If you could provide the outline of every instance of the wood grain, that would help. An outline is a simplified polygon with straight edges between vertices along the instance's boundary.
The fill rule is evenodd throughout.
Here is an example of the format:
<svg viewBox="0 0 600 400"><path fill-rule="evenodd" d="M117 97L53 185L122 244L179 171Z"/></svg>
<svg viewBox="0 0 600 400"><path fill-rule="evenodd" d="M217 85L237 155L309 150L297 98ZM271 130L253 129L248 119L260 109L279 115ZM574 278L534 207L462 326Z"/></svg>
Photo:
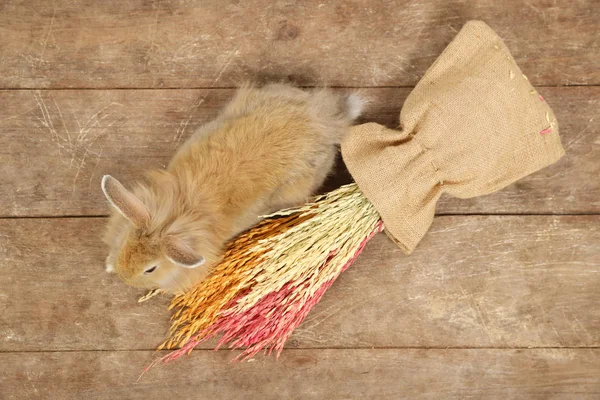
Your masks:
<svg viewBox="0 0 600 400"><path fill-rule="evenodd" d="M140 178L146 169L163 167L181 144L197 127L213 118L232 95L233 90L117 90L69 91L0 91L0 160L3 172L0 176L0 216L104 215L108 212L100 188L101 175L109 173L128 183ZM437 213L600 213L600 147L598 141L600 122L598 116L600 87L577 87L573 88L544 88L540 89L555 110L561 127L561 136L568 153L560 162L522 180L499 193L468 200L445 198L440 201ZM393 127L397 124L399 111L410 89L361 89L362 94L372 102L364 117L364 121L375 121ZM324 189L332 189L352 179L340 162L337 172Z"/></svg>
<svg viewBox="0 0 600 400"><path fill-rule="evenodd" d="M134 399L194 398L213 399L467 399L597 399L600 394L600 349L463 350L429 350L365 349L361 350L297 350L284 353L278 361L259 357L251 363L228 363L232 353L202 351L196 352L189 358L151 370L136 383L140 373L153 358L152 352L0 353L0 384L7 389L3 398L18 400L43 398Z"/></svg>
<svg viewBox="0 0 600 400"><path fill-rule="evenodd" d="M273 2L269 0L236 1L134 0L126 1L58 0L51 2L36 0L26 2L11 0L0 3L0 88L150 88L231 87L246 79L288 76L302 84L310 85L323 83L340 86L413 86L465 23L471 19L483 19L504 38L520 66L536 85L600 85L600 71L597 62L600 57L600 31L597 19L600 6L596 0L523 1L513 0L500 2L492 0L469 2L459 0L401 1L350 0L331 2L312 0L299 3L291 0Z"/></svg>
<svg viewBox="0 0 600 400"><path fill-rule="evenodd" d="M600 258L600 216L463 216L436 218L432 230L411 256L407 257L383 234L374 238L356 263L343 274L288 342L288 347L312 348L429 347L486 347L503 348L526 347L587 347L600 345ZM105 219L0 219L0 270L2 274L0 299L0 351L81 350L107 350L154 349L163 339L168 327L167 297L160 297L139 305L136 300L144 292L126 286L103 270L105 250L99 239Z"/></svg>

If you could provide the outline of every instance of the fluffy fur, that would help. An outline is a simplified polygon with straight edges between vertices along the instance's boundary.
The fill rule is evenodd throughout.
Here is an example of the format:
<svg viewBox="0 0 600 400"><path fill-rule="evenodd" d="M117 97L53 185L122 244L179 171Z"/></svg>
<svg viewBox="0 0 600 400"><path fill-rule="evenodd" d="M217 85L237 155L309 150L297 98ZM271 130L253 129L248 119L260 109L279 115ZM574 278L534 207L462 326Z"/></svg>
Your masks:
<svg viewBox="0 0 600 400"><path fill-rule="evenodd" d="M344 96L325 89L308 92L282 84L273 84L260 88L243 86L215 120L201 127L179 150L165 170L151 172L146 181L137 185L131 193L114 181L113 196L102 186L112 205L112 212L104 240L110 247L106 270L113 269L123 281L133 286L162 289L174 293L180 292L206 276L211 266L218 262L225 242L259 221L261 215L301 203L308 199L323 182L332 169L338 145L353 120L360 114L364 102L355 94ZM138 222L129 215L136 206L138 214L151 216ZM128 204L132 199L139 200L136 204ZM144 272L156 265L151 273Z"/></svg>

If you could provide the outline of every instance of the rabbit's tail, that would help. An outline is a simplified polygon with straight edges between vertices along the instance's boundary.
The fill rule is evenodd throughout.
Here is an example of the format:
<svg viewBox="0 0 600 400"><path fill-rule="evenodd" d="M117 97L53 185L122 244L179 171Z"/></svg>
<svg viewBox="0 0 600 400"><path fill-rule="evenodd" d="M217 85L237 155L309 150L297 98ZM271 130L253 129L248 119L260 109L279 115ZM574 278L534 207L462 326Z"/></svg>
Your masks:
<svg viewBox="0 0 600 400"><path fill-rule="evenodd" d="M362 113L366 104L366 100L362 97L356 92L354 92L345 96L344 101L344 111L348 118L353 121L357 119Z"/></svg>

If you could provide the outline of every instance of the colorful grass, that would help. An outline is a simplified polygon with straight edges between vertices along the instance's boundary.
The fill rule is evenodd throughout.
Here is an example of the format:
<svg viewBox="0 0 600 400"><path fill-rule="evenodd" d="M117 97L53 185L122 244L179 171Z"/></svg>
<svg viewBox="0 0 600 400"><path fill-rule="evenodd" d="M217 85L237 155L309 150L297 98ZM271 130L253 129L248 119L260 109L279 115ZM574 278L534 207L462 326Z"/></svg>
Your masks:
<svg viewBox="0 0 600 400"><path fill-rule="evenodd" d="M188 292L173 299L170 308L175 310L168 339L159 348L176 349L158 361L168 362L192 351L195 347L209 339L220 336L217 348L227 344L232 349L245 348L238 358L245 359L252 357L264 349L269 355L273 350L279 355L286 341L341 273L353 263L371 238L384 227L377 212L355 185L350 184L320 197L302 207L282 211L270 216L254 228L236 238L229 246L223 260L213 271L209 277Z"/></svg>

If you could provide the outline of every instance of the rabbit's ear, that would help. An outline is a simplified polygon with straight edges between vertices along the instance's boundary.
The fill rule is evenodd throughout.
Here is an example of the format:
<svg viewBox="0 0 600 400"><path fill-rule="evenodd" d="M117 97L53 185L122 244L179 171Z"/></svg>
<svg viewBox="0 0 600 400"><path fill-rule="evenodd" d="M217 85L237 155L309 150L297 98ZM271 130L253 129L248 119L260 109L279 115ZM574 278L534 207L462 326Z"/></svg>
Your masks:
<svg viewBox="0 0 600 400"><path fill-rule="evenodd" d="M168 259L175 264L185 268L195 268L205 263L205 259L201 256L191 247L182 240L172 236L170 236L163 239L163 245L162 247L165 254Z"/></svg>
<svg viewBox="0 0 600 400"><path fill-rule="evenodd" d="M150 213L144 204L133 194L126 189L121 183L111 176L105 175L102 180L102 189L107 199L120 213L134 224L138 228L143 228L149 225L150 219Z"/></svg>

